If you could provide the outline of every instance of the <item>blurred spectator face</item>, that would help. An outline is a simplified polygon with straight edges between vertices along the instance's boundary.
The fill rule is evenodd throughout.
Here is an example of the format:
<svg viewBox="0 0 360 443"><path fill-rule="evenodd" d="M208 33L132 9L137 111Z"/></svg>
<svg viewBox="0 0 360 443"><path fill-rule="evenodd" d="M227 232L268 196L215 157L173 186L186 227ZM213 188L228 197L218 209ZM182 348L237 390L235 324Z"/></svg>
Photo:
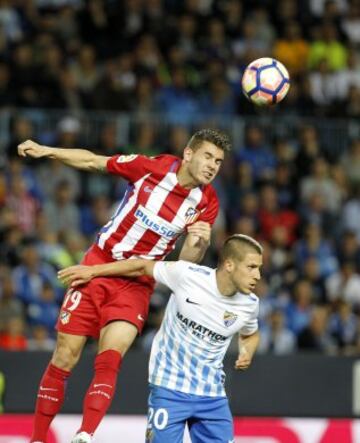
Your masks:
<svg viewBox="0 0 360 443"><path fill-rule="evenodd" d="M9 335L13 337L21 335L23 335L25 329L25 325L23 319L20 317L13 317L8 320L7 325L7 331Z"/></svg>
<svg viewBox="0 0 360 443"><path fill-rule="evenodd" d="M246 217L242 216L237 219L234 226L234 232L244 234L249 236L254 237L256 233L256 231L253 219L249 217Z"/></svg>
<svg viewBox="0 0 360 443"><path fill-rule="evenodd" d="M274 311L270 314L270 325L273 332L281 331L283 329L284 323L284 317L282 312L278 310Z"/></svg>
<svg viewBox="0 0 360 443"><path fill-rule="evenodd" d="M33 51L31 45L27 44L22 44L16 48L14 52L14 57L16 65L20 67L27 67L32 65L33 63Z"/></svg>
<svg viewBox="0 0 360 443"><path fill-rule="evenodd" d="M14 287L12 279L8 276L4 276L4 277L1 282L1 286L0 299L3 300L9 300L16 297L15 296Z"/></svg>
<svg viewBox="0 0 360 443"><path fill-rule="evenodd" d="M308 242L313 244L313 243L317 244L320 241L321 237L321 231L320 226L314 223L310 223L306 228L305 233L305 237Z"/></svg>
<svg viewBox="0 0 360 443"><path fill-rule="evenodd" d="M310 210L316 213L321 213L326 210L326 202L323 197L321 193L314 192L309 196L308 201L308 206Z"/></svg>
<svg viewBox="0 0 360 443"><path fill-rule="evenodd" d="M277 211L278 207L278 198L276 190L273 186L267 185L269 186L263 186L260 193L260 204L261 208L265 210L270 212L274 212Z"/></svg>
<svg viewBox="0 0 360 443"><path fill-rule="evenodd" d="M177 69L174 69L172 73L172 80L173 86L177 89L186 89L187 85L187 83L185 73L182 69Z"/></svg>
<svg viewBox="0 0 360 443"><path fill-rule="evenodd" d="M86 242L85 239L81 233L77 232L66 232L63 236L63 241L67 250L72 254L75 256L78 252L83 252L86 246Z"/></svg>
<svg viewBox="0 0 360 443"><path fill-rule="evenodd" d="M196 22L192 16L190 15L184 15L182 16L181 16L178 22L178 30L180 34L189 38L192 39L196 31Z"/></svg>
<svg viewBox="0 0 360 443"><path fill-rule="evenodd" d="M309 326L314 333L319 336L323 334L326 331L327 327L328 316L328 312L327 308L320 306L316 306L313 310L311 315L310 324Z"/></svg>
<svg viewBox="0 0 360 443"><path fill-rule="evenodd" d="M2 89L8 85L10 77L9 67L5 64L4 63L0 63L0 88Z"/></svg>
<svg viewBox="0 0 360 443"><path fill-rule="evenodd" d="M275 226L272 231L271 234L271 241L274 246L282 248L285 248L289 241L289 237L287 229L283 226Z"/></svg>
<svg viewBox="0 0 360 443"><path fill-rule="evenodd" d="M50 285L44 284L40 295L41 300L46 303L55 303L55 294L54 290Z"/></svg>
<svg viewBox="0 0 360 443"><path fill-rule="evenodd" d="M152 124L145 124L141 125L138 131L138 135L136 141L136 148L141 152L145 151L153 146L155 142L155 130Z"/></svg>
<svg viewBox="0 0 360 443"><path fill-rule="evenodd" d="M210 85L210 89L212 100L215 104L220 104L229 97L229 93L230 93L229 87L226 81L222 78L216 78L212 80Z"/></svg>
<svg viewBox="0 0 360 443"><path fill-rule="evenodd" d="M169 62L171 66L176 67L174 66L182 67L185 63L186 56L183 50L178 46L172 46L168 52L168 56Z"/></svg>
<svg viewBox="0 0 360 443"><path fill-rule="evenodd" d="M100 137L100 144L102 149L104 153L108 153L112 155L116 152L117 148L117 136L116 125L113 123L109 123L104 126L104 127L101 132Z"/></svg>
<svg viewBox="0 0 360 443"><path fill-rule="evenodd" d="M301 142L306 148L308 147L317 146L318 141L318 137L316 129L312 126L306 126L301 128L300 133L300 138Z"/></svg>
<svg viewBox="0 0 360 443"><path fill-rule="evenodd" d="M35 268L38 266L39 262L39 256L36 247L31 245L27 245L29 246L25 246L22 252L22 260L25 266L31 269Z"/></svg>
<svg viewBox="0 0 360 443"><path fill-rule="evenodd" d="M20 199L28 195L28 193L25 181L20 175L16 175L12 177L11 182L10 189L10 193L12 196Z"/></svg>
<svg viewBox="0 0 360 443"><path fill-rule="evenodd" d="M297 304L302 307L306 307L310 305L312 301L312 287L310 283L306 280L301 280L296 283L294 290L295 299Z"/></svg>
<svg viewBox="0 0 360 443"><path fill-rule="evenodd" d="M344 234L341 245L342 249L345 253L350 255L355 253L358 250L359 246L356 235L354 232L348 232Z"/></svg>
<svg viewBox="0 0 360 443"><path fill-rule="evenodd" d="M27 119L22 117L18 117L14 122L13 129L14 135L17 140L24 140L32 138L34 133L34 129L31 121Z"/></svg>
<svg viewBox="0 0 360 443"><path fill-rule="evenodd" d="M209 26L209 35L210 41L214 44L223 44L224 42L225 36L224 27L223 23L220 20L214 19L210 21Z"/></svg>
<svg viewBox="0 0 360 443"><path fill-rule="evenodd" d="M316 159L315 160L313 164L313 168L312 168L314 176L321 179L322 178L326 178L328 175L329 170L328 165L328 163L321 157Z"/></svg>
<svg viewBox="0 0 360 443"><path fill-rule="evenodd" d="M176 155L177 155L181 156L184 148L187 144L188 140L190 139L190 135L189 131L185 128L180 126L175 126L171 128L169 136L170 150L170 151Z"/></svg>
<svg viewBox="0 0 360 443"><path fill-rule="evenodd" d="M292 19L296 19L298 11L297 4L298 3L294 0L281 0L275 3L277 3L277 13L279 17L280 17L282 22L286 23L288 21Z"/></svg>
<svg viewBox="0 0 360 443"><path fill-rule="evenodd" d="M252 216L256 215L257 212L259 207L259 202L256 194L252 193L246 193L241 199L241 211L243 215L248 215Z"/></svg>
<svg viewBox="0 0 360 443"><path fill-rule="evenodd" d="M64 205L72 201L73 194L71 188L70 184L67 182L60 182L57 186L55 192L55 199L58 205Z"/></svg>
<svg viewBox="0 0 360 443"><path fill-rule="evenodd" d="M38 342L42 342L49 338L49 335L47 330L46 327L45 327L41 325L34 325L32 329L32 337Z"/></svg>
<svg viewBox="0 0 360 443"><path fill-rule="evenodd" d="M329 23L328 23L324 25L322 31L323 37L325 41L330 43L331 42L338 39L338 34L337 30L335 26Z"/></svg>
<svg viewBox="0 0 360 443"><path fill-rule="evenodd" d="M147 99L153 95L153 87L150 78L146 77L140 77L137 84L137 93L138 101L140 102Z"/></svg>
<svg viewBox="0 0 360 443"><path fill-rule="evenodd" d="M263 143L263 134L262 130L258 127L254 126L252 126L248 128L246 135L246 141L248 146L256 148L257 147L261 146Z"/></svg>
<svg viewBox="0 0 360 443"><path fill-rule="evenodd" d="M94 218L96 221L98 225L102 226L107 223L110 213L110 202L108 198L105 196L101 195L99 196L98 196L92 200L92 211Z"/></svg>
<svg viewBox="0 0 360 443"><path fill-rule="evenodd" d="M280 163L276 168L276 181L277 185L288 185L291 179L291 170L289 165L288 164Z"/></svg>
<svg viewBox="0 0 360 443"><path fill-rule="evenodd" d="M314 257L309 257L305 262L303 272L305 277L311 281L315 281L314 282L318 280L320 276L320 266L318 260Z"/></svg>
<svg viewBox="0 0 360 443"><path fill-rule="evenodd" d="M360 159L360 139L357 139L352 142L350 150L350 155L352 159L359 161Z"/></svg>
<svg viewBox="0 0 360 443"><path fill-rule="evenodd" d="M91 70L95 68L96 55L95 51L93 47L89 45L86 45L82 46L78 57L78 61L82 68L82 69L86 70L91 69Z"/></svg>
<svg viewBox="0 0 360 443"><path fill-rule="evenodd" d="M238 165L238 181L239 185L251 187L253 182L252 169L250 165L247 163L243 162Z"/></svg>
<svg viewBox="0 0 360 443"><path fill-rule="evenodd" d="M302 35L301 29L297 22L293 21L289 23L288 23L285 28L285 39L290 41L294 41L299 39L303 36Z"/></svg>
<svg viewBox="0 0 360 443"><path fill-rule="evenodd" d="M347 261L343 263L342 263L340 267L340 270L344 281L346 281L350 279L355 273L355 265L353 262Z"/></svg>

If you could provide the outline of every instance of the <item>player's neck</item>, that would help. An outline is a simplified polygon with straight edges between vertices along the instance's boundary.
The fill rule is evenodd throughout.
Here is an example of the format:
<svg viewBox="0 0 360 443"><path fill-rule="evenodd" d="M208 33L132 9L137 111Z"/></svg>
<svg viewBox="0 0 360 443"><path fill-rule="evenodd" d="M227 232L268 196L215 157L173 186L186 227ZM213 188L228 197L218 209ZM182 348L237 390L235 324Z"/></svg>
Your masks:
<svg viewBox="0 0 360 443"><path fill-rule="evenodd" d="M232 281L228 278L227 274L221 269L217 269L216 272L216 281L218 290L222 296L231 297L237 292L237 290L235 286Z"/></svg>
<svg viewBox="0 0 360 443"><path fill-rule="evenodd" d="M200 185L189 172L185 166L181 165L176 175L177 175L177 179L180 186L187 189L192 189Z"/></svg>

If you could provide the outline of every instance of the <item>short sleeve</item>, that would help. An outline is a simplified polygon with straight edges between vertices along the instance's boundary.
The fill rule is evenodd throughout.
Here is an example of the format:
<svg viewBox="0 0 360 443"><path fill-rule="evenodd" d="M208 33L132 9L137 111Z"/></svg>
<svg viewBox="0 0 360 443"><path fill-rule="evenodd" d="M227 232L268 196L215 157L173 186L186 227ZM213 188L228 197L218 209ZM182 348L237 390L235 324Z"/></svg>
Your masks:
<svg viewBox="0 0 360 443"><path fill-rule="evenodd" d="M246 324L240 329L239 333L244 336L247 336L252 334L256 332L259 328L258 324L259 306L259 302L257 302L257 304L252 314Z"/></svg>
<svg viewBox="0 0 360 443"><path fill-rule="evenodd" d="M174 291L182 280L188 265L188 262L180 260L178 261L160 261L156 262L153 272L154 279L158 282L163 284L169 288Z"/></svg>
<svg viewBox="0 0 360 443"><path fill-rule="evenodd" d="M207 204L205 208L201 213L197 221L203 221L208 223L211 225L213 225L215 221L219 211L219 203L218 198L214 189L212 187L209 193L209 199Z"/></svg>
<svg viewBox="0 0 360 443"><path fill-rule="evenodd" d="M118 175L131 182L135 182L148 173L154 168L155 159L150 158L143 155L131 154L129 155L118 155L110 157L107 163L107 171L113 174Z"/></svg>

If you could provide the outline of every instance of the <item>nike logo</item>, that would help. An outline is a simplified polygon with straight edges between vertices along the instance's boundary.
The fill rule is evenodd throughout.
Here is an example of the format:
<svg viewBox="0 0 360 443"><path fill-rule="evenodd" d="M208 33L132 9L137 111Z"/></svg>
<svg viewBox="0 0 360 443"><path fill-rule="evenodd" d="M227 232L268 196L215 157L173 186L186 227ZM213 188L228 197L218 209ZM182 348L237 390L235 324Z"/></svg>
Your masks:
<svg viewBox="0 0 360 443"><path fill-rule="evenodd" d="M201 305L198 303L193 301L188 298L186 298L186 302L192 304L197 305Z"/></svg>
<svg viewBox="0 0 360 443"><path fill-rule="evenodd" d="M47 388L40 386L40 391L58 391L58 389L52 388Z"/></svg>
<svg viewBox="0 0 360 443"><path fill-rule="evenodd" d="M137 319L139 319L141 321L145 321L143 317L141 317L143 316L139 314L137 317Z"/></svg>
<svg viewBox="0 0 360 443"><path fill-rule="evenodd" d="M111 388L112 388L112 386L108 384L94 384L94 386L93 384L94 388L101 386L105 386Z"/></svg>
<svg viewBox="0 0 360 443"><path fill-rule="evenodd" d="M153 188L152 188L149 186L145 186L144 188L144 192L149 193L153 192Z"/></svg>

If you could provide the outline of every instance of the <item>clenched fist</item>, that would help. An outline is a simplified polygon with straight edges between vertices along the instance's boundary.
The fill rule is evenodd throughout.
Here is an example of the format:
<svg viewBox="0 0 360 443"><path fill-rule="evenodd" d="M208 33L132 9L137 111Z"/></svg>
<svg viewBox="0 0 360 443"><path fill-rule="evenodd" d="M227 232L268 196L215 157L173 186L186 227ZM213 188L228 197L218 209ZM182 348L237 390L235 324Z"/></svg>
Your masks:
<svg viewBox="0 0 360 443"><path fill-rule="evenodd" d="M39 158L48 156L50 149L47 147L39 144L31 140L26 140L26 141L18 145L18 152L19 156L26 157Z"/></svg>

